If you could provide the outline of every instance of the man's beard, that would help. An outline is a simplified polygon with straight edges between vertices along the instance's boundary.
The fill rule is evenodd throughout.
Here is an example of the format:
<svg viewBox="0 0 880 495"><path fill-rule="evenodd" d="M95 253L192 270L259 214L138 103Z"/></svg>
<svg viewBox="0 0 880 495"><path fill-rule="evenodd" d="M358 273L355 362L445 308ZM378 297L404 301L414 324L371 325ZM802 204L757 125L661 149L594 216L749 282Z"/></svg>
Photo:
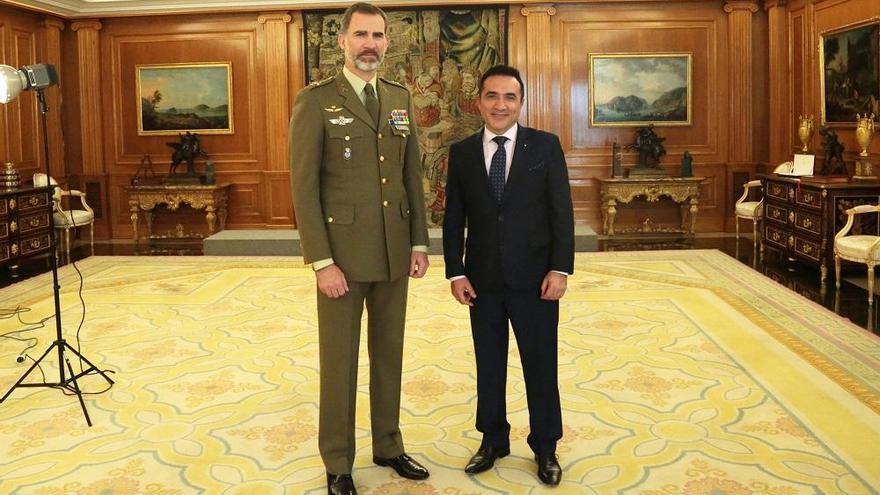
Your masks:
<svg viewBox="0 0 880 495"><path fill-rule="evenodd" d="M354 57L353 60L354 65L360 70L366 72L373 72L377 70L385 57L381 54L373 52L374 60L367 60L359 56Z"/></svg>

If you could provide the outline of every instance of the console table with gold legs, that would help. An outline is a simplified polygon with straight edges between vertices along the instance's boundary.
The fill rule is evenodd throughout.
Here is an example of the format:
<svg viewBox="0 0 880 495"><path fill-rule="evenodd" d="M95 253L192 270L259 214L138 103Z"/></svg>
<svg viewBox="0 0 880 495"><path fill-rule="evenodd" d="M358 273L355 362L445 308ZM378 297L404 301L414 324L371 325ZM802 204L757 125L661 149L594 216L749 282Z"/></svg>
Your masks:
<svg viewBox="0 0 880 495"><path fill-rule="evenodd" d="M140 214L143 213L147 228L147 238L154 238L152 228L155 215L155 208L160 205L167 205L169 210L175 211L185 204L197 210L204 210L209 235L225 228L227 213L228 192L231 185L132 185L125 188L128 195L134 242L139 243L138 221ZM179 231L179 237L187 237ZM216 229L218 219L220 229Z"/></svg>
<svg viewBox="0 0 880 495"><path fill-rule="evenodd" d="M639 197L643 197L650 203L658 202L663 196L669 198L679 205L681 216L680 227L658 226L648 217L640 227L627 231L631 233L684 233L690 235L695 233L696 218L699 208L699 185L705 177L637 177L635 178L600 178L603 222L603 233L611 237L619 233L615 229L615 219L619 203L629 203Z"/></svg>

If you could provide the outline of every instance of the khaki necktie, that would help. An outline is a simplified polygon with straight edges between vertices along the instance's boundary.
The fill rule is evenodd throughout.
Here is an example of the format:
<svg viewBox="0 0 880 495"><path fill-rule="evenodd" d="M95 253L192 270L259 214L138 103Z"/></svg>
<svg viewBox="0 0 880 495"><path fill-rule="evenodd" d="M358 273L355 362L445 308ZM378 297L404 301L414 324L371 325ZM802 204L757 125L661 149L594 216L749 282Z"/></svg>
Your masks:
<svg viewBox="0 0 880 495"><path fill-rule="evenodd" d="M365 106L374 123L378 128L379 122L379 103L377 99L375 91L372 84L367 83L364 89L365 95Z"/></svg>

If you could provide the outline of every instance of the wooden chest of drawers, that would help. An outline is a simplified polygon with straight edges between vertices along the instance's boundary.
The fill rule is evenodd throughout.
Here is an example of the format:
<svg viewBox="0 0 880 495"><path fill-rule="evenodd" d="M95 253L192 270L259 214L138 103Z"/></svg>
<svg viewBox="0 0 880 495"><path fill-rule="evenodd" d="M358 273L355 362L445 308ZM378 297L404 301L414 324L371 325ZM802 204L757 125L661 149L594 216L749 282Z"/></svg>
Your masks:
<svg viewBox="0 0 880 495"><path fill-rule="evenodd" d="M845 225L847 219L846 210L862 204L877 204L880 199L880 183L862 183L805 181L795 178L767 174L759 176L764 182L763 246L787 256L819 267L823 285L826 280L829 267L833 267L833 243L835 234ZM859 225L855 226L854 231L877 235L877 219L867 218Z"/></svg>
<svg viewBox="0 0 880 495"><path fill-rule="evenodd" d="M0 190L0 266L15 264L24 259L49 252L51 245L51 230L52 226L49 209L50 194L47 187L32 188L28 187L11 190Z"/></svg>

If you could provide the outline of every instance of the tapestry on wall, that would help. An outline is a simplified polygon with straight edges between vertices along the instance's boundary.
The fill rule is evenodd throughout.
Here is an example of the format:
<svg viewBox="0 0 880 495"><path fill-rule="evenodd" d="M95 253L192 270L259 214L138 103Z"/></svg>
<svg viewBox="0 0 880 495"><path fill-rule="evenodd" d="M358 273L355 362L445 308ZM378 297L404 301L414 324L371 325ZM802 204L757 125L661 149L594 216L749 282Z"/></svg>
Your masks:
<svg viewBox="0 0 880 495"><path fill-rule="evenodd" d="M380 76L403 83L412 93L424 175L428 223L434 227L442 224L445 199L448 151L450 145L479 130L482 124L478 108L478 81L485 70L497 64L506 62L507 7L487 9L421 9L387 10L389 47L379 72ZM342 10L306 13L304 17L307 83L333 76L343 67L344 58L337 39L341 26Z"/></svg>

